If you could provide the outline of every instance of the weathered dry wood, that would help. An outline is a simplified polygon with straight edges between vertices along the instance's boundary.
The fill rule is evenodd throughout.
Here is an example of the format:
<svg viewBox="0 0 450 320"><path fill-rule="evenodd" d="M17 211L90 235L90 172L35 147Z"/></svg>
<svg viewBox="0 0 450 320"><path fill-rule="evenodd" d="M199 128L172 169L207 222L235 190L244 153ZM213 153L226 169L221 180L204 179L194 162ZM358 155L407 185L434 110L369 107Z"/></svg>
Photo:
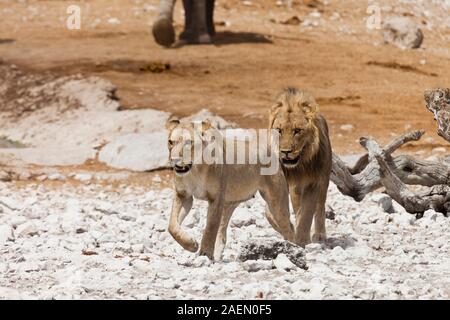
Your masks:
<svg viewBox="0 0 450 320"><path fill-rule="evenodd" d="M337 186L341 193L353 197L356 201L360 201L370 192L382 186L379 169L379 164L369 152L358 160L356 164L353 168L349 168L337 155L333 153L333 163L331 179ZM402 156L391 158L391 154L397 149L406 143L419 140L425 131L414 131L396 138L383 149L383 153L389 157L389 164L394 172L398 173L401 178L405 183L412 184L434 185L447 179L450 174L450 170L448 166L442 168L439 166L429 167L429 163L422 161L416 162L411 158ZM363 137L360 140L361 145L367 149L367 144L377 143L372 139ZM442 172L447 172L447 175L443 175Z"/></svg>
<svg viewBox="0 0 450 320"><path fill-rule="evenodd" d="M343 194L351 196L357 201L361 201L366 194L383 185L388 194L405 208L408 212L421 214L429 208L439 212L450 213L450 162L448 158L441 162L435 162L416 159L407 155L393 157L392 153L407 142L420 140L425 131L415 131L398 137L382 149L372 137L361 137L360 144L369 152L362 156L352 168L348 167L337 155L333 154L333 165L331 179ZM425 92L426 107L433 112L438 125L438 134L450 143L450 89L437 89ZM408 189L407 184L429 187L422 191L415 193Z"/></svg>
<svg viewBox="0 0 450 320"><path fill-rule="evenodd" d="M415 193L409 190L405 184L401 180L391 169L385 160L384 154L377 154L375 157L380 165L380 173L382 185L385 187L387 194L405 208L406 211L410 213L422 213L429 209L430 209L447 214L450 212L450 186L446 185L436 185L426 190L419 193Z"/></svg>
<svg viewBox="0 0 450 320"><path fill-rule="evenodd" d="M450 89L448 88L445 89L440 88L433 90L427 90L425 93L426 108L434 113L434 118L437 122L438 126L438 134L447 141L450 142Z"/></svg>
<svg viewBox="0 0 450 320"><path fill-rule="evenodd" d="M449 163L443 162L442 163L416 159L408 155L401 155L391 159L393 160L386 159L389 166L400 179L404 183L411 185L433 186L442 184L445 185L449 184L450 180L450 168Z"/></svg>

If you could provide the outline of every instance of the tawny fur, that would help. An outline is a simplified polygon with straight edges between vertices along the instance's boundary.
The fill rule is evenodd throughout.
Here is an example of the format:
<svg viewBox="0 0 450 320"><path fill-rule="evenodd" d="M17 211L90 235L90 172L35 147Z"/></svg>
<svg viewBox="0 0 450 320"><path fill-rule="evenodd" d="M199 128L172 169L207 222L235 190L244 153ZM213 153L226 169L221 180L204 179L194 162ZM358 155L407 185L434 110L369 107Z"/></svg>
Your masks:
<svg viewBox="0 0 450 320"><path fill-rule="evenodd" d="M292 88L288 88L278 95L275 103L270 111L269 127L279 131L279 154L288 182L291 199L296 216L296 244L305 245L311 241L310 232L313 216L315 223L315 229L313 240L322 241L326 240L325 217L325 204L332 164L332 152L326 120L320 115L318 106L314 98L309 92ZM296 164L291 163L298 159Z"/></svg>
<svg viewBox="0 0 450 320"><path fill-rule="evenodd" d="M189 132L188 136L203 136L206 128L214 130L209 123L204 123L201 130L196 129L192 124L180 124L177 120L168 122L169 138L168 145L172 161L178 161L174 167L174 200L169 225L169 231L174 238L178 242L186 249L193 252L197 251L199 245L190 235L185 232L181 226L182 222L191 209L193 198L209 201L207 221L200 247L200 254L205 255L212 259L220 259L225 245L227 228L233 211L240 203L249 199L259 191L267 204L266 216L273 227L283 235L285 239L291 241L295 240L294 229L289 220L289 196L287 183L281 167L274 175L261 175L261 164L206 164L184 163L175 152L180 145L184 145L186 141L186 135L179 134L180 129ZM177 173L176 169L190 167L191 169L185 173Z"/></svg>

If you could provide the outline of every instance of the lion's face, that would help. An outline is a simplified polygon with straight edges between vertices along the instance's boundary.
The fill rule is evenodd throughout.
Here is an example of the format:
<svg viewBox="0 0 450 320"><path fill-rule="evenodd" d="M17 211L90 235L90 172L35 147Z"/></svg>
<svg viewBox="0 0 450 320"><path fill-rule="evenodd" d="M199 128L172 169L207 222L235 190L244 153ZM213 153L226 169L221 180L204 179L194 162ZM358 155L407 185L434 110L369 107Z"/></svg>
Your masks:
<svg viewBox="0 0 450 320"><path fill-rule="evenodd" d="M199 159L196 159L198 152L202 150L204 141L203 136L204 131L209 129L211 125L206 122L196 125L192 123L180 123L180 120L173 119L167 123L168 135L168 146L170 163L174 171L177 176L183 176L190 173L193 165Z"/></svg>
<svg viewBox="0 0 450 320"><path fill-rule="evenodd" d="M270 128L278 132L279 150L278 154L282 164L287 168L294 168L303 160L310 157L313 150L311 148L315 143L317 134L316 129L312 121L317 111L317 106L312 96L305 92L301 91L291 91L287 90L280 94L271 110L270 123Z"/></svg>

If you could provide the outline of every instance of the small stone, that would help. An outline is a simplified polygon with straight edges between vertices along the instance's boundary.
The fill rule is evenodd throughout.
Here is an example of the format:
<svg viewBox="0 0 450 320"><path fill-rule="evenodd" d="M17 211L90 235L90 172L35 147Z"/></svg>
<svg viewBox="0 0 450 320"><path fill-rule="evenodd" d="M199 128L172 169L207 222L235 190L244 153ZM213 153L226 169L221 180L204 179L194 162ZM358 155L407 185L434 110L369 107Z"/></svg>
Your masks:
<svg viewBox="0 0 450 320"><path fill-rule="evenodd" d="M14 234L13 229L11 226L7 225L0 225L0 245L4 245L7 241L13 241L14 239Z"/></svg>
<svg viewBox="0 0 450 320"><path fill-rule="evenodd" d="M249 261L245 261L243 264L244 269L249 272L256 272L262 270L269 270L273 269L273 262L268 260L247 260Z"/></svg>
<svg viewBox="0 0 450 320"><path fill-rule="evenodd" d="M17 237L21 237L32 236L38 234L38 230L36 226L33 222L25 222L17 227L16 231Z"/></svg>
<svg viewBox="0 0 450 320"><path fill-rule="evenodd" d="M394 212L393 203L391 197L385 194L374 194L373 196L372 194L371 200L379 205L384 211L388 213L392 213Z"/></svg>
<svg viewBox="0 0 450 320"><path fill-rule="evenodd" d="M415 22L410 19L406 17L389 17L384 20L382 33L384 38L384 42L393 44L398 47L402 49L415 49L420 47L423 41L424 36L421 30Z"/></svg>
<svg viewBox="0 0 450 320"><path fill-rule="evenodd" d="M144 251L144 244L134 244L130 247L132 247L133 252L139 253L143 253Z"/></svg>
<svg viewBox="0 0 450 320"><path fill-rule="evenodd" d="M204 256L198 256L193 260L192 265L194 267L200 267L209 266L211 264L211 260L208 257Z"/></svg>
<svg viewBox="0 0 450 320"><path fill-rule="evenodd" d="M237 208L234 213L232 217L232 221L231 222L232 226L240 228L246 226L252 225L256 223L255 218L250 215L249 211L242 208Z"/></svg>
<svg viewBox="0 0 450 320"><path fill-rule="evenodd" d="M439 157L435 156L437 155L433 155L428 157L424 160L432 162L437 162L439 161Z"/></svg>
<svg viewBox="0 0 450 320"><path fill-rule="evenodd" d="M65 176L62 176L64 175L58 173L54 173L54 174L49 175L47 179L51 181L61 181L65 180Z"/></svg>
<svg viewBox="0 0 450 320"><path fill-rule="evenodd" d="M428 210L424 212L422 220L423 219L432 221L436 221L436 220L438 216L438 213L433 210Z"/></svg>
<svg viewBox="0 0 450 320"><path fill-rule="evenodd" d="M47 180L48 176L47 178L47 175L43 174L38 176L37 175L36 180L40 181L44 181Z"/></svg>
<svg viewBox="0 0 450 320"><path fill-rule="evenodd" d="M160 176L158 175L157 175L151 180L154 182L158 183L162 182L162 180Z"/></svg>
<svg viewBox="0 0 450 320"><path fill-rule="evenodd" d="M125 213L121 213L118 215L121 220L128 221L136 221L136 217L133 216L133 215Z"/></svg>
<svg viewBox="0 0 450 320"><path fill-rule="evenodd" d="M288 271L294 270L297 268L289 259L285 254L282 253L277 256L277 257L273 262L275 267L279 270L282 271Z"/></svg>
<svg viewBox="0 0 450 320"><path fill-rule="evenodd" d="M151 268L151 264L150 264L146 261L140 259L136 259L131 262L130 261L130 265L136 268L141 271L149 271Z"/></svg>
<svg viewBox="0 0 450 320"><path fill-rule="evenodd" d="M393 216L393 222L398 225L402 227L408 227L414 224L415 220L416 220L415 216L407 213L405 214L398 214Z"/></svg>
<svg viewBox="0 0 450 320"><path fill-rule="evenodd" d="M432 151L432 153L446 153L447 151L445 147L436 147L438 148L433 148Z"/></svg>
<svg viewBox="0 0 450 320"><path fill-rule="evenodd" d="M354 128L355 127L351 124L344 124L346 125L341 125L340 128L342 130L348 132L352 131Z"/></svg>
<svg viewBox="0 0 450 320"><path fill-rule="evenodd" d="M74 175L74 179L82 182L87 182L91 180L92 178L92 174L82 173L78 173Z"/></svg>
<svg viewBox="0 0 450 320"><path fill-rule="evenodd" d="M8 172L2 171L0 171L0 181L8 182L11 181L11 176Z"/></svg>
<svg viewBox="0 0 450 320"><path fill-rule="evenodd" d="M305 250L308 252L311 252L322 251L322 244L318 243L311 243L305 246Z"/></svg>
<svg viewBox="0 0 450 320"><path fill-rule="evenodd" d="M107 20L107 21L109 24L116 25L120 24L122 22L119 19L112 17Z"/></svg>
<svg viewBox="0 0 450 320"><path fill-rule="evenodd" d="M315 12L312 12L308 15L315 18L319 18L321 17L321 13L317 11L313 11Z"/></svg>
<svg viewBox="0 0 450 320"><path fill-rule="evenodd" d="M76 231L77 235L78 234L86 233L87 231L87 229L83 228L77 228Z"/></svg>

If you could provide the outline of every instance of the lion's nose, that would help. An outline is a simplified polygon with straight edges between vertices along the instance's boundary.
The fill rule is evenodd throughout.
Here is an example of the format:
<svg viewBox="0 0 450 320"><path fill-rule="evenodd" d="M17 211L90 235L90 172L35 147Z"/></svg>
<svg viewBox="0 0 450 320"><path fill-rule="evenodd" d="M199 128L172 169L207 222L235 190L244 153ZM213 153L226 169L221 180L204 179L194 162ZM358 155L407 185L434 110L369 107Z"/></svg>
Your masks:
<svg viewBox="0 0 450 320"><path fill-rule="evenodd" d="M291 150L293 149L280 149L280 152L285 156L286 156L293 151Z"/></svg>

